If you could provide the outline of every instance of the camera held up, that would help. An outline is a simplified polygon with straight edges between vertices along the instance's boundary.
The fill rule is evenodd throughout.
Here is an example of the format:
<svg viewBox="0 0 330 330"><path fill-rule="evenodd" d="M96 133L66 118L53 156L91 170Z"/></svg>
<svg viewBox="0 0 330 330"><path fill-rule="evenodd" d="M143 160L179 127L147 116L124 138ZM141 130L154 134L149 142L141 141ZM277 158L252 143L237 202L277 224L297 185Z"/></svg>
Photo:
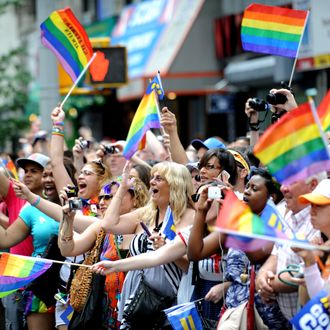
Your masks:
<svg viewBox="0 0 330 330"><path fill-rule="evenodd" d="M82 210L82 201L78 198L77 197L78 191L78 187L74 186L68 186L67 194L68 198L72 198L70 199L69 200L69 207L70 211Z"/></svg>
<svg viewBox="0 0 330 330"><path fill-rule="evenodd" d="M272 105L283 104L285 104L287 101L287 96L281 93L269 93L266 97L267 102ZM281 83L281 88L289 90L292 94L293 94L292 90L283 80Z"/></svg>
<svg viewBox="0 0 330 330"><path fill-rule="evenodd" d="M86 139L81 139L80 142L80 147L83 149L89 149L91 145L91 141L85 140Z"/></svg>
<svg viewBox="0 0 330 330"><path fill-rule="evenodd" d="M103 147L105 148L105 153L108 154L112 154L119 153L119 149L117 147L109 145Z"/></svg>
<svg viewBox="0 0 330 330"><path fill-rule="evenodd" d="M260 112L266 111L270 110L270 105L268 103L261 99L257 98L253 98L253 99L249 101L249 106L255 110L255 111Z"/></svg>

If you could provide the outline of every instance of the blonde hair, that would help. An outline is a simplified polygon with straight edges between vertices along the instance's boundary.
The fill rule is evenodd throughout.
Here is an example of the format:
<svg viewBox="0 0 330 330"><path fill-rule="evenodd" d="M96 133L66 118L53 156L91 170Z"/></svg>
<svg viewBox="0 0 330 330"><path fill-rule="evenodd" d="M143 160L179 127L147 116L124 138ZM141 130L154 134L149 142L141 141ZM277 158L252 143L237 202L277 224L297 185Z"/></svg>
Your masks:
<svg viewBox="0 0 330 330"><path fill-rule="evenodd" d="M170 189L169 204L173 213L174 219L174 224L179 224L181 217L187 208L194 208L191 198L193 191L193 187L189 170L183 165L177 163L165 161L154 165L150 172L152 177L156 171L167 181ZM141 210L141 218L144 222L149 223L150 226L154 226L156 219L158 209L152 199L150 199L148 204L143 208Z"/></svg>
<svg viewBox="0 0 330 330"><path fill-rule="evenodd" d="M145 184L138 178L134 178L134 179L131 185L133 189L129 189L129 192L132 192L135 202L134 204L136 208L140 208L146 205L150 198L149 192Z"/></svg>

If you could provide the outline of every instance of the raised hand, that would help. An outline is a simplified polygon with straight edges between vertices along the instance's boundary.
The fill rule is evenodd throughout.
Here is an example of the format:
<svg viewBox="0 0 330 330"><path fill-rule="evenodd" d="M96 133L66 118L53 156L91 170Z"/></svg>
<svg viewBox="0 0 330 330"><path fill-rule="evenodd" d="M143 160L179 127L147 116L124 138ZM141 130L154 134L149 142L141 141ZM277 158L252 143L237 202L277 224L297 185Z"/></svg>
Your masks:
<svg viewBox="0 0 330 330"><path fill-rule="evenodd" d="M18 197L24 200L30 200L33 194L25 184L17 180L13 179L11 179L13 183L13 188L16 195Z"/></svg>
<svg viewBox="0 0 330 330"><path fill-rule="evenodd" d="M62 108L63 107L57 106L52 111L51 115L51 119L53 123L54 124L60 122L64 122L65 118L65 113Z"/></svg>

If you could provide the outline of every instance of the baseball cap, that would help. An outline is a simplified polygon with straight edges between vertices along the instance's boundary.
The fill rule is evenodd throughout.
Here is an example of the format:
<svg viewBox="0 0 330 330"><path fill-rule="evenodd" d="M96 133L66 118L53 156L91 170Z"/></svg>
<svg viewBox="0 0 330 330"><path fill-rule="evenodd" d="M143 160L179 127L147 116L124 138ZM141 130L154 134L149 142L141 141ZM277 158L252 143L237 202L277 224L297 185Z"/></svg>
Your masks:
<svg viewBox="0 0 330 330"><path fill-rule="evenodd" d="M33 153L35 154L31 154L29 157L25 158L20 158L16 160L17 165L22 168L24 169L27 164L30 163L35 164L44 169L47 164L50 160L50 158L42 154L38 153Z"/></svg>
<svg viewBox="0 0 330 330"><path fill-rule="evenodd" d="M191 145L198 151L201 147L208 149L221 148L225 148L225 145L219 140L216 138L213 137L209 138L204 141L197 139L192 140Z"/></svg>
<svg viewBox="0 0 330 330"><path fill-rule="evenodd" d="M195 168L195 170L199 170L198 163L199 162L189 162L191 163L187 163L186 166L191 173Z"/></svg>
<svg viewBox="0 0 330 330"><path fill-rule="evenodd" d="M324 179L326 180L322 180L312 192L308 194L306 194L299 196L299 202L303 204L307 204L310 203L318 205L329 205L330 203L330 179Z"/></svg>

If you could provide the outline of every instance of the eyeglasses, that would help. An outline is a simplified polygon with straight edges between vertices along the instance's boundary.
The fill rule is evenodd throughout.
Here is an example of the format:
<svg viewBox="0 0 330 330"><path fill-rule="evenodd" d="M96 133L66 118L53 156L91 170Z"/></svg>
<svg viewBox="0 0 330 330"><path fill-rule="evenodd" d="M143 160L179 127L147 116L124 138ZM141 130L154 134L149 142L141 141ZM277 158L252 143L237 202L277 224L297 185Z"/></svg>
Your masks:
<svg viewBox="0 0 330 330"><path fill-rule="evenodd" d="M96 175L96 173L90 170L85 169L80 171L80 176L82 173L85 177L86 176Z"/></svg>
<svg viewBox="0 0 330 330"><path fill-rule="evenodd" d="M99 202L103 199L106 201L108 201L112 199L113 197L113 195L109 194L105 194L103 195L99 195L98 198Z"/></svg>
<svg viewBox="0 0 330 330"><path fill-rule="evenodd" d="M157 175L156 176L152 176L150 179L150 181L155 180L153 181L160 182L165 181L165 178L161 177L163 176Z"/></svg>
<svg viewBox="0 0 330 330"><path fill-rule="evenodd" d="M198 165L200 170L201 169L204 167L206 170L216 170L214 169L220 170L221 168L222 167L218 167L213 164L206 163L208 164L204 165L198 164L200 165Z"/></svg>

